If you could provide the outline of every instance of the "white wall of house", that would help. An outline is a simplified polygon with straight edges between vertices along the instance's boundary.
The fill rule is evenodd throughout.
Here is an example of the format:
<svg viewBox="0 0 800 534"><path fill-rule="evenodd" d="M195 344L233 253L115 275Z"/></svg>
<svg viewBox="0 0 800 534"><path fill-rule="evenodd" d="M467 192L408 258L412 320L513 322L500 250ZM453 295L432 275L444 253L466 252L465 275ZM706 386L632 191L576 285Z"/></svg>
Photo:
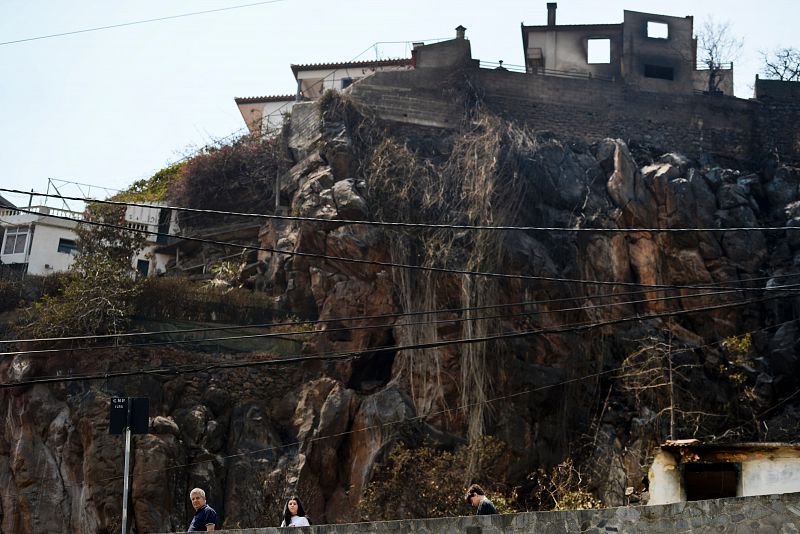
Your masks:
<svg viewBox="0 0 800 534"><path fill-rule="evenodd" d="M27 273L33 275L45 275L68 270L73 263L76 251L70 246L78 241L74 230L82 217L80 213L42 206L24 208L35 213L25 213L15 209L0 209L0 226L3 232L0 244L0 262L7 264L27 264ZM159 231L159 218L162 207L152 202L149 206L129 206L126 210L126 223L130 228L155 232ZM136 268L140 260L148 262L148 275L166 271L166 265L172 256L155 253L158 235L146 234L147 246L134 257L131 265ZM170 234L178 234L177 217L172 212L168 230ZM51 214L71 218L68 220L49 217Z"/></svg>
<svg viewBox="0 0 800 534"><path fill-rule="evenodd" d="M295 101L293 100L287 100L287 101L265 102L262 114L262 133L266 133L271 130L276 130L282 128L284 114L290 113L294 105Z"/></svg>
<svg viewBox="0 0 800 534"><path fill-rule="evenodd" d="M39 222L35 227L29 255L27 273L34 275L45 275L68 270L78 252L74 247L77 241L77 237L72 229L77 223L73 223L72 228L67 228L59 226L53 226L44 222ZM73 245L71 247L64 245Z"/></svg>
<svg viewBox="0 0 800 534"><path fill-rule="evenodd" d="M794 445L781 445L774 446L763 445L763 449L753 450L721 447L719 451L705 452L707 460L716 463L723 462L736 464L740 467L736 493L739 497L800 492L800 450ZM650 498L647 505L666 504L687 501L681 466L672 452L657 449L648 473ZM715 455L721 451L723 455Z"/></svg>
<svg viewBox="0 0 800 534"><path fill-rule="evenodd" d="M740 492L740 496L770 495L771 494L800 492L800 458L794 457L784 457L780 455L770 456L762 458L756 458L742 462L741 467Z"/></svg>
<svg viewBox="0 0 800 534"><path fill-rule="evenodd" d="M647 505L666 504L685 501L686 497L682 484L682 478L679 466L674 456L670 453L664 451L658 450L655 455L648 473L650 497Z"/></svg>

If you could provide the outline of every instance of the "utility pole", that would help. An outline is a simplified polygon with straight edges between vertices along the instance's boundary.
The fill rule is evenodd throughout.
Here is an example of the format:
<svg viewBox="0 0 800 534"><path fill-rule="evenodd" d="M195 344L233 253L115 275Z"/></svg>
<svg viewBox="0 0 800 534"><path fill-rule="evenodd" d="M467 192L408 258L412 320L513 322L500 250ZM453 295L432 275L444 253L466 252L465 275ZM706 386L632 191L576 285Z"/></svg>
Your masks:
<svg viewBox="0 0 800 534"><path fill-rule="evenodd" d="M149 398L135 398L115 397L111 399L109 431L110 434L124 434L125 438L124 451L125 449L123 485L122 522L121 530L122 534L127 534L128 528L128 517L130 457L133 433L140 434L148 434L149 424Z"/></svg>
<svg viewBox="0 0 800 534"><path fill-rule="evenodd" d="M124 471L123 505L122 508L122 534L127 534L127 526L128 520L127 516L128 508L129 472L131 445L131 418L132 404L131 402L127 402L125 434L125 448Z"/></svg>

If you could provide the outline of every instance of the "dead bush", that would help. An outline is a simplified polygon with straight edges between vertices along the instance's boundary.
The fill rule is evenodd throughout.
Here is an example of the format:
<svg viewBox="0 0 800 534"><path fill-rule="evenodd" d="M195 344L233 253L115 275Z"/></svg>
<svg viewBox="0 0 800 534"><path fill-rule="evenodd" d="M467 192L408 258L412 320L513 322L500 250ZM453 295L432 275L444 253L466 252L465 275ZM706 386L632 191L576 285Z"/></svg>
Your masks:
<svg viewBox="0 0 800 534"><path fill-rule="evenodd" d="M254 213L270 213L274 206L274 187L276 175L287 168L280 139L255 136L245 136L229 144L206 148L183 165L177 177L168 183L168 198L175 204L189 208ZM183 227L207 227L234 222L245 222L232 216L186 213L180 215Z"/></svg>

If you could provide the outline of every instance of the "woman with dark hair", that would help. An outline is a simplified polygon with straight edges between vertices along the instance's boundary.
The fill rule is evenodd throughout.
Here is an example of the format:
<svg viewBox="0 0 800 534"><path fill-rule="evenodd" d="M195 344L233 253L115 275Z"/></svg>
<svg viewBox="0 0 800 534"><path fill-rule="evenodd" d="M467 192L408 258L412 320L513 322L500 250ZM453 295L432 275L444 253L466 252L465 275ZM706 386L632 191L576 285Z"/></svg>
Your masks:
<svg viewBox="0 0 800 534"><path fill-rule="evenodd" d="M310 522L305 516L305 512L300 499L296 496L291 496L288 500L284 508L284 518L281 527L295 527L310 526Z"/></svg>

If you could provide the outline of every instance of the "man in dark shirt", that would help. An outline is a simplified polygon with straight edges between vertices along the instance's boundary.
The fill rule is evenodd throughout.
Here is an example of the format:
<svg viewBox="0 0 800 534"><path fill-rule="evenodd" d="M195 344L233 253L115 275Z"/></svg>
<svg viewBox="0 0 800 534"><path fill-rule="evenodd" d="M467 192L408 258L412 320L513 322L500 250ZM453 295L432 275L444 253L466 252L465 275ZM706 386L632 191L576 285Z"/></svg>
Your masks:
<svg viewBox="0 0 800 534"><path fill-rule="evenodd" d="M491 501L486 497L483 489L478 484L472 484L468 489L465 499L468 504L477 508L476 515L488 515L497 514L497 510Z"/></svg>
<svg viewBox="0 0 800 534"><path fill-rule="evenodd" d="M206 504L206 498L204 490L197 488L193 488L190 493L190 499L196 512L188 528L188 532L199 531L214 531L216 528L217 518L217 514L211 507Z"/></svg>

